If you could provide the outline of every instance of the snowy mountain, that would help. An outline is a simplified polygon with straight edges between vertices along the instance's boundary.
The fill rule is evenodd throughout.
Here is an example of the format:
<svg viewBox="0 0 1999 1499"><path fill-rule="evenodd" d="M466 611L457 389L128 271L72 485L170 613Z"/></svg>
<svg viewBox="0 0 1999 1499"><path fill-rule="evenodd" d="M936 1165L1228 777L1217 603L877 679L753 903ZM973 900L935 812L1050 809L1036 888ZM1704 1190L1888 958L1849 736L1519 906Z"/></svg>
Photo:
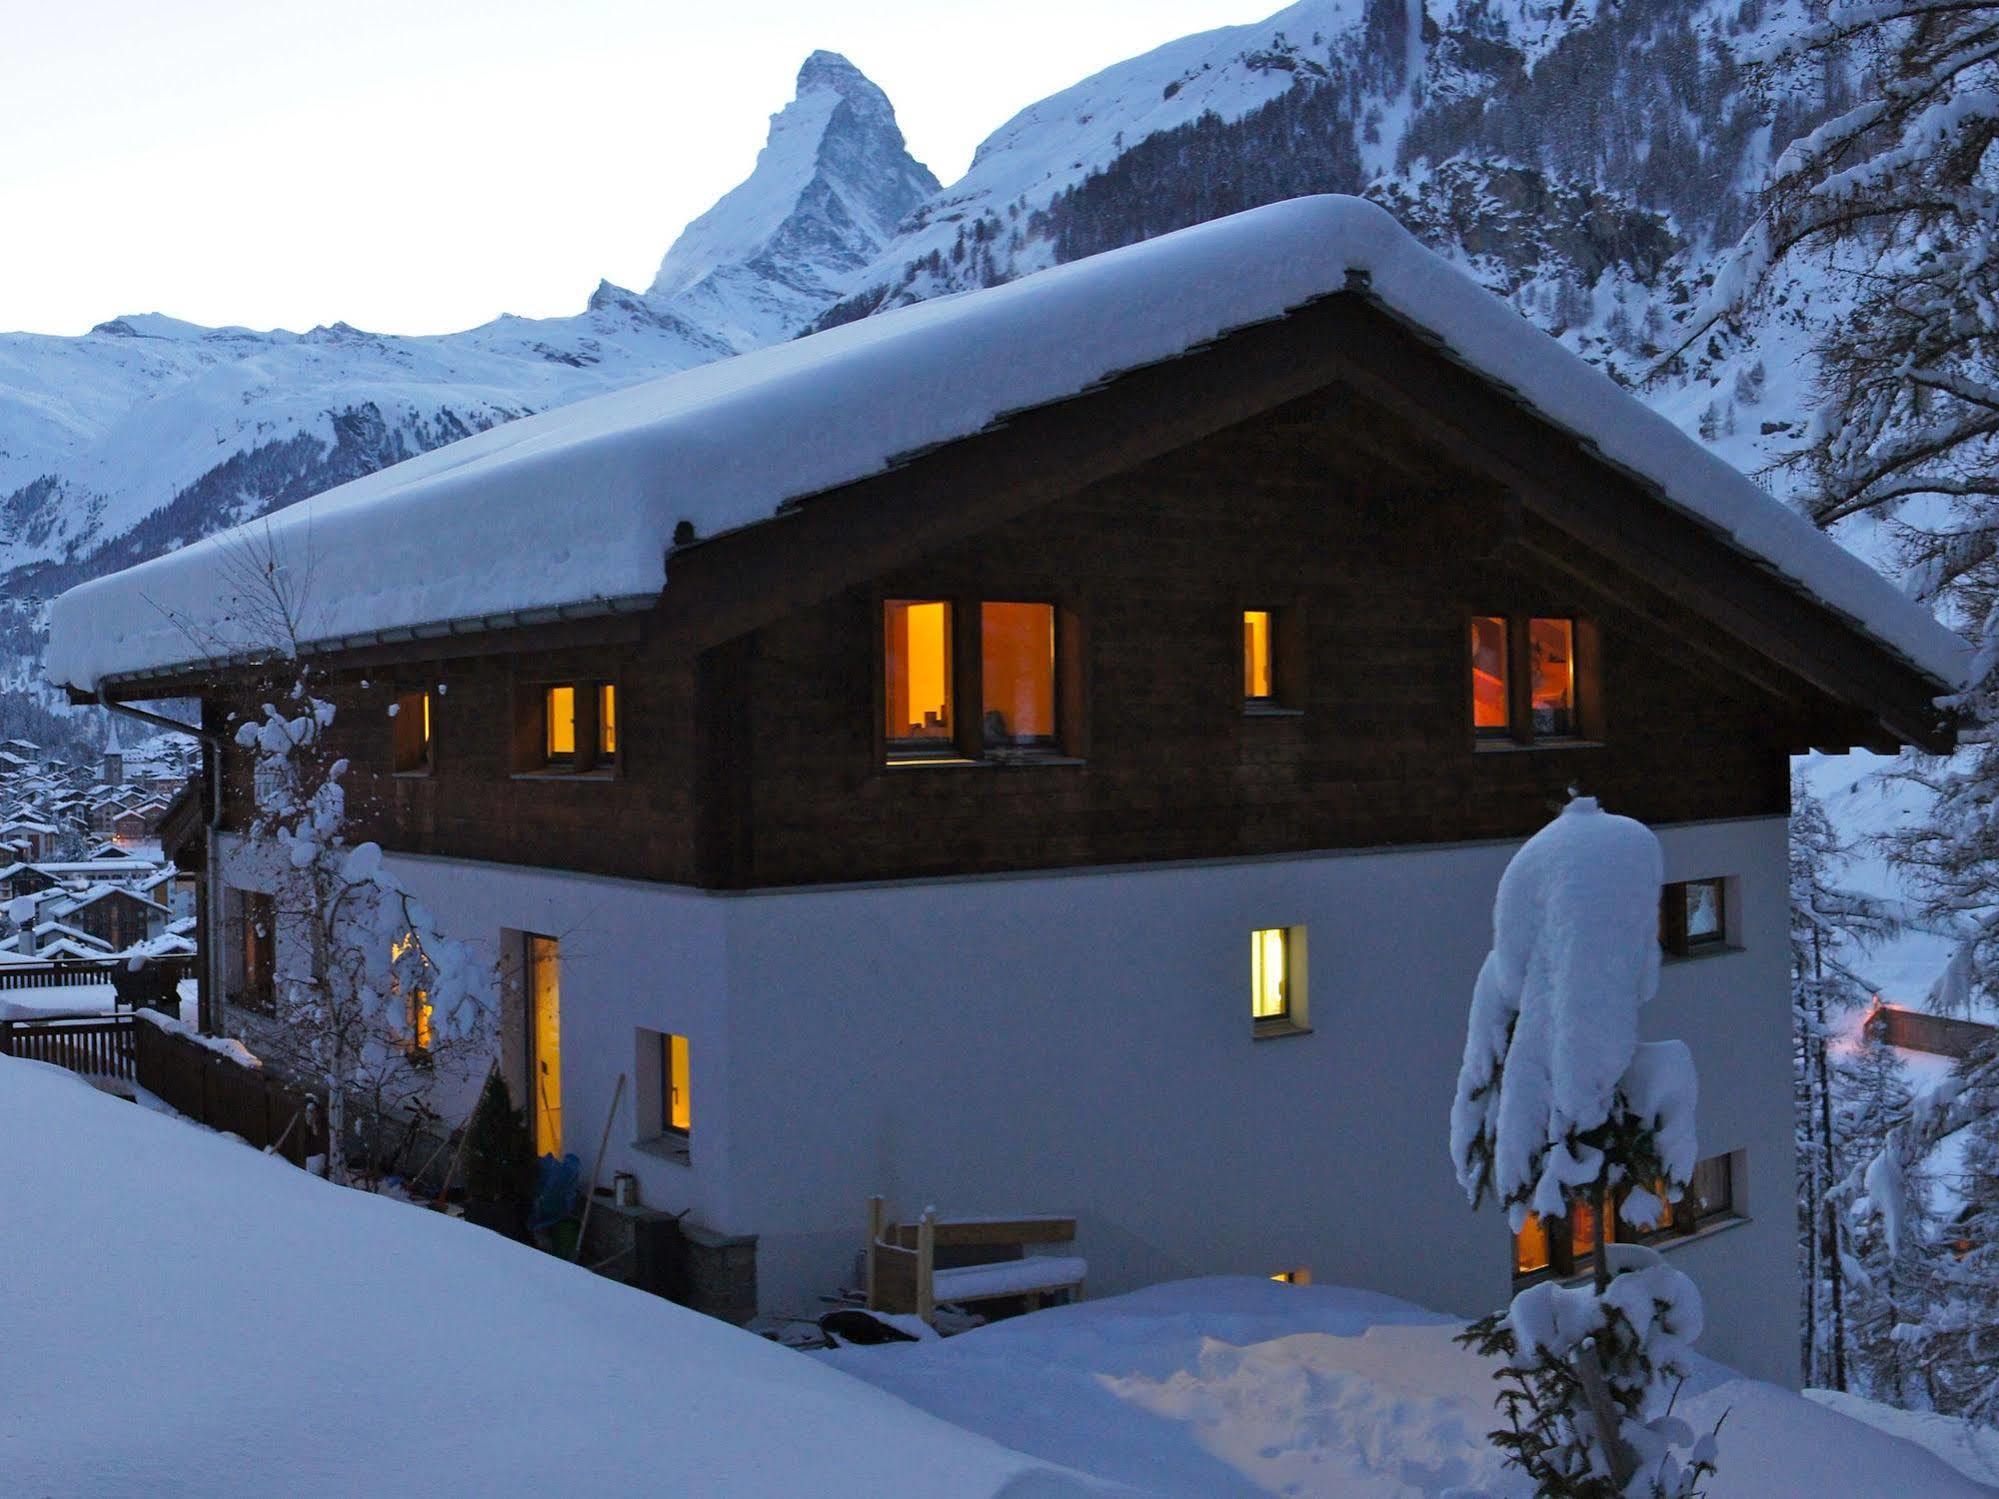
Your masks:
<svg viewBox="0 0 1999 1499"><path fill-rule="evenodd" d="M937 185L908 153L886 98L842 57L816 52L800 72L796 100L773 117L770 141L749 178L681 238L646 294L601 283L577 316L536 320L505 316L464 333L423 337L380 336L337 323L301 334L201 327L159 315L117 317L76 338L0 334L0 685L26 687L39 654L40 606L74 581L128 564L499 422L788 337L832 299L831 278L876 256L893 224Z"/></svg>
<svg viewBox="0 0 1999 1499"><path fill-rule="evenodd" d="M603 284L578 316L536 321L505 317L467 333L425 338L380 337L337 324L300 334L200 328L155 316L118 318L77 339L0 336L0 674L25 685L45 599L65 586L497 422L905 303L998 281L1276 199L1323 191L1365 192L1576 351L1635 382L1672 346L1772 154L1839 99L1762 99L1743 84L1743 59L1806 18L1803 0L1303 0L1262 22L1188 37L1110 68L1022 111L984 142L963 179L943 189L908 153L887 98L842 57L813 53L749 178L686 229L643 294ZM1802 431L1803 352L1841 300L1807 269L1759 321L1702 344L1685 370L1646 394L1744 468L1760 470Z"/></svg>

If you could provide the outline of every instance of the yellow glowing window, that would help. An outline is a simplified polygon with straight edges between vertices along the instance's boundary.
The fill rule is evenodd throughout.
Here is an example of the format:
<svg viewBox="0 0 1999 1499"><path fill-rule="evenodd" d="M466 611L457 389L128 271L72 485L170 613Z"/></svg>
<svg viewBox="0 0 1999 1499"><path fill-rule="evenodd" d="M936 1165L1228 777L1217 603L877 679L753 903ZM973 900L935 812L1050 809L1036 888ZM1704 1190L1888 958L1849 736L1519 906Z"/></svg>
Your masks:
<svg viewBox="0 0 1999 1499"><path fill-rule="evenodd" d="M1265 610L1250 610L1243 613L1244 680L1243 696L1252 701L1268 701L1275 697L1273 659L1272 612Z"/></svg>
<svg viewBox="0 0 1999 1499"><path fill-rule="evenodd" d="M1294 1269L1278 1272L1270 1277L1272 1281L1283 1284L1309 1286L1312 1282L1312 1274L1309 1267L1299 1267Z"/></svg>
<svg viewBox="0 0 1999 1499"><path fill-rule="evenodd" d="M431 760L432 727L431 718L431 695L428 691L412 690L397 693L393 726L394 770L401 774L420 772L429 768Z"/></svg>
<svg viewBox="0 0 1999 1499"><path fill-rule="evenodd" d="M1504 617L1481 617L1473 618L1471 626L1471 674L1474 726L1479 735L1505 735L1510 727L1508 672L1508 629Z"/></svg>
<svg viewBox="0 0 1999 1499"><path fill-rule="evenodd" d="M890 747L903 750L949 751L954 739L951 605L944 601L890 600L884 606L885 737Z"/></svg>
<svg viewBox="0 0 1999 1499"><path fill-rule="evenodd" d="M689 1044L686 1037L679 1035L662 1036L662 1127L667 1132L685 1135L691 1133L691 1106Z"/></svg>
<svg viewBox="0 0 1999 1499"><path fill-rule="evenodd" d="M1052 605L1032 603L984 603L981 608L984 743L993 748L1049 747L1055 743L1055 612Z"/></svg>
<svg viewBox="0 0 1999 1499"><path fill-rule="evenodd" d="M617 752L617 715L616 686L610 683L603 683L598 686L597 701L597 733L599 758L605 760L615 759Z"/></svg>
<svg viewBox="0 0 1999 1499"><path fill-rule="evenodd" d="M1516 1275L1527 1275L1546 1269L1550 1265L1549 1238L1546 1225L1538 1214L1529 1213L1515 1236L1515 1257L1514 1270Z"/></svg>
<svg viewBox="0 0 1999 1499"><path fill-rule="evenodd" d="M1578 1202L1572 1206L1569 1216L1571 1237L1570 1254L1576 1262L1590 1262L1594 1254L1596 1215L1592 1205ZM1617 1243L1617 1214L1613 1211L1605 1216L1605 1243Z"/></svg>
<svg viewBox="0 0 1999 1499"><path fill-rule="evenodd" d="M544 696L545 722L545 755L551 761L574 759L577 750L576 729L576 689L571 684L547 687Z"/></svg>
<svg viewBox="0 0 1999 1499"><path fill-rule="evenodd" d="M1533 729L1537 736L1568 736L1576 733L1576 700L1573 620L1539 618L1529 621L1529 642L1531 665L1531 702Z"/></svg>
<svg viewBox="0 0 1999 1499"><path fill-rule="evenodd" d="M528 987L531 1013L529 1026L531 1107L535 1123L535 1147L538 1154L561 1157L563 1142L560 1001L560 956L558 939L530 935L527 945Z"/></svg>
<svg viewBox="0 0 1999 1499"><path fill-rule="evenodd" d="M1291 1015L1290 932L1284 928L1256 930L1251 936L1252 976L1252 1019L1258 1021L1284 1020Z"/></svg>
<svg viewBox="0 0 1999 1499"><path fill-rule="evenodd" d="M393 990L400 992L407 986L408 997L405 1008L409 1050L413 1053L427 1053L433 1044L433 1008L428 999L428 990L417 975L428 973L428 965L419 948L414 933L408 933L392 942L390 952L392 964L402 965L392 980ZM405 961L415 958L413 964Z"/></svg>

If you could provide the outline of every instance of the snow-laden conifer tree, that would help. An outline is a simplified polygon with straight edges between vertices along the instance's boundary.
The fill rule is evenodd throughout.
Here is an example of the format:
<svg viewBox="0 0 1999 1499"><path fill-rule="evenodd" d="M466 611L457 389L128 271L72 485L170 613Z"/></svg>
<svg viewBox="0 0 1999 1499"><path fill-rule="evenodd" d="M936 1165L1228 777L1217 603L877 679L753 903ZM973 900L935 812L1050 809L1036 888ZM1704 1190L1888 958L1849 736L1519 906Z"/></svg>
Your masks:
<svg viewBox="0 0 1999 1499"><path fill-rule="evenodd" d="M1951 1222L1939 1226L1939 1242L1929 1261L1928 1296L1921 1320L1908 1336L1910 1356L1920 1364L1928 1381L1927 1392L1939 1410L1988 1425L1999 1425L1999 1116L1988 1114L1969 1128L1960 1167L1953 1184L1964 1206Z"/></svg>
<svg viewBox="0 0 1999 1499"><path fill-rule="evenodd" d="M1884 901L1837 885L1836 876L1849 855L1803 776L1793 776L1789 867L1790 925L1793 984L1795 1118L1799 1177L1798 1219L1802 1276L1801 1354L1807 1385L1846 1390L1848 1337L1845 1265L1850 1256L1847 1219L1829 1195L1843 1171L1834 1074L1827 1044L1872 997L1850 965L1857 952L1889 937L1899 925Z"/></svg>
<svg viewBox="0 0 1999 1499"><path fill-rule="evenodd" d="M1713 1466L1714 1444L1670 1416L1671 1395L1685 1375L1702 1322L1701 1298L1691 1280L1644 1246L1606 1244L1606 1215L1614 1209L1641 1229L1655 1227L1684 1190L1696 1165L1695 1068L1683 1042L1639 1043L1638 1010L1656 991L1659 970L1658 915L1664 857L1650 829L1579 797L1519 851L1503 874L1495 901L1493 946L1478 975L1451 1124L1451 1152L1460 1182L1474 1206L1493 1196L1518 1232L1530 1212L1552 1220L1587 1207L1596 1225L1593 1285L1575 1289L1544 1281L1517 1294L1508 1310L1473 1324L1462 1340L1500 1359L1508 1426L1492 1439L1550 1495L1587 1499L1690 1496Z"/></svg>

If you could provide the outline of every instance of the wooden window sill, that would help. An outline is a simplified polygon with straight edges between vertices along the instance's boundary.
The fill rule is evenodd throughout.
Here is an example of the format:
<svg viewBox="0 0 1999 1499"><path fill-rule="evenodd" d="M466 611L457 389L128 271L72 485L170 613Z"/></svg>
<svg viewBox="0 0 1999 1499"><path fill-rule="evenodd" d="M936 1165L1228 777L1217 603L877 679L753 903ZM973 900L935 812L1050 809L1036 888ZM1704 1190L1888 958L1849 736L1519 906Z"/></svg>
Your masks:
<svg viewBox="0 0 1999 1499"><path fill-rule="evenodd" d="M395 771L391 773L393 779L402 780L423 780L428 779L432 776L433 772L429 767L419 769Z"/></svg>
<svg viewBox="0 0 1999 1499"><path fill-rule="evenodd" d="M1299 718L1304 716L1304 710L1279 703L1253 700L1246 700L1243 706L1243 713L1246 718Z"/></svg>
<svg viewBox="0 0 1999 1499"><path fill-rule="evenodd" d="M1085 759L1051 754L1032 754L1028 755L993 755L978 757L950 756L917 756L887 759L882 768L893 771L916 769L987 769L991 770L1048 767L1080 767L1088 763Z"/></svg>
<svg viewBox="0 0 1999 1499"><path fill-rule="evenodd" d="M1702 944L1683 952L1662 951L1662 964L1680 964L1737 954L1747 951L1742 945L1728 942Z"/></svg>
<svg viewBox="0 0 1999 1499"><path fill-rule="evenodd" d="M511 774L510 779L517 781L551 781L608 783L616 779L615 771L610 769L574 770L545 769L530 771L518 771Z"/></svg>
<svg viewBox="0 0 1999 1499"><path fill-rule="evenodd" d="M1311 1027L1288 1018L1253 1021L1253 1040L1262 1041L1309 1035L1313 1033Z"/></svg>
<svg viewBox="0 0 1999 1499"><path fill-rule="evenodd" d="M1574 738L1552 738L1523 742L1510 739L1481 738L1474 741L1475 751L1479 754L1574 750L1599 750L1607 747L1604 741Z"/></svg>
<svg viewBox="0 0 1999 1499"><path fill-rule="evenodd" d="M691 1136L667 1133L633 1141L632 1148L651 1157L691 1168Z"/></svg>

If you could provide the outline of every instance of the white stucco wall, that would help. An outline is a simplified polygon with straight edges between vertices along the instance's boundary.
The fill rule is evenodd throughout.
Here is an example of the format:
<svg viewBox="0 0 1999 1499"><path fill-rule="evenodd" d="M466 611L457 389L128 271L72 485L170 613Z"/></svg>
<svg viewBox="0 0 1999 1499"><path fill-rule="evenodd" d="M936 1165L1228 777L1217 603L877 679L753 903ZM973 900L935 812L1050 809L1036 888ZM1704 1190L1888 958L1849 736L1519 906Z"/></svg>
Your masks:
<svg viewBox="0 0 1999 1499"><path fill-rule="evenodd" d="M1479 845L730 895L401 855L391 862L453 932L500 942L502 931L552 934L562 941L563 1088L568 1147L590 1164L618 1073L635 1074L638 1028L691 1038L695 1122L691 1164L644 1147L629 1083L604 1171L635 1171L646 1200L722 1231L756 1234L763 1309L816 1316L819 1295L850 1281L869 1193L885 1193L896 1211L1075 1213L1094 1294L1184 1275L1310 1267L1316 1280L1367 1286L1468 1315L1496 1307L1510 1295L1510 1240L1498 1212L1470 1213L1452 1179L1445 1129L1472 982L1488 944L1491 895L1515 844ZM1796 1330L1784 820L1767 819L1663 828L1668 880L1731 875L1737 952L1668 964L1645 1033L1689 1040L1701 1072L1701 1153L1747 1152L1736 1190L1750 1221L1672 1251L1701 1284L1711 1312L1703 1350L1758 1376L1794 1383ZM1277 924L1308 928L1310 1035L1255 1041L1248 1013L1248 933Z"/></svg>

